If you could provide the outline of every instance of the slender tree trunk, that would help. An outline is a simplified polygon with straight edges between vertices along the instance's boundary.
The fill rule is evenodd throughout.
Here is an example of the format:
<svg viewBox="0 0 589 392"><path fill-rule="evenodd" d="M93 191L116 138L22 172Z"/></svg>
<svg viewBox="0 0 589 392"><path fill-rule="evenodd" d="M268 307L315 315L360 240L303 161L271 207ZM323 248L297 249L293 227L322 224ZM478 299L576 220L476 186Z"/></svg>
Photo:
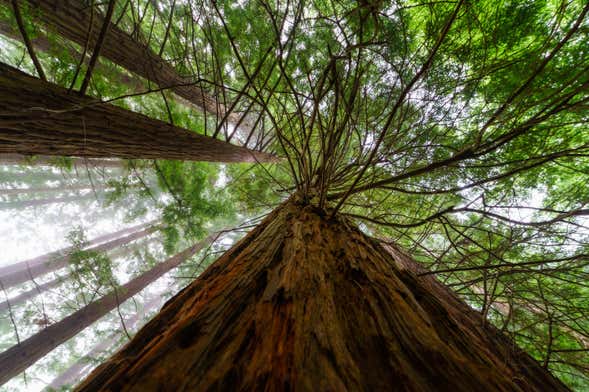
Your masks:
<svg viewBox="0 0 589 392"><path fill-rule="evenodd" d="M68 264L73 247L70 247L53 252L31 259L0 268L0 281L5 289L38 277L52 271L62 268ZM107 251L145 236L157 230L156 226L150 227L152 222L140 225L96 238L89 242L85 249L100 252Z"/></svg>
<svg viewBox="0 0 589 392"><path fill-rule="evenodd" d="M55 156L30 156L18 154L0 154L0 165L12 165L35 166L54 166L59 165ZM103 159L81 158L71 158L72 167L79 170L89 168L124 168L125 164L124 161L117 159Z"/></svg>
<svg viewBox="0 0 589 392"><path fill-rule="evenodd" d="M50 281L42 284L41 284L6 301L0 303L0 312L3 312L8 309L19 305L29 300L46 291L59 285L63 282L64 278L58 277Z"/></svg>
<svg viewBox="0 0 589 392"><path fill-rule="evenodd" d="M63 281L69 279L66 275L65 277L58 277L48 282L37 285L33 288L1 303L0 304L0 313L12 307L17 306L41 294L50 289L60 285ZM126 247L122 246L117 249L112 251L110 254L111 258L128 256L134 249L133 247ZM154 237L143 243L145 246L150 243L161 240L156 237Z"/></svg>
<svg viewBox="0 0 589 392"><path fill-rule="evenodd" d="M13 307L21 304L52 288L56 287L69 277L66 276L64 277L58 277L48 282L37 285L33 288L14 297L7 300L7 301L0 303L0 312L7 310L9 307ZM128 247L122 246L110 253L110 258L125 257L127 256L136 248L127 246ZM160 241L156 236L142 243L145 247L150 243Z"/></svg>
<svg viewBox="0 0 589 392"><path fill-rule="evenodd" d="M47 391L60 390L64 387L75 383L80 379L87 367L91 365L90 361L95 360L104 352L115 345L118 341L121 334L120 331L109 336L104 340L92 347L90 351L60 374L50 383L46 389ZM136 313L132 317L125 320L125 327L132 330L138 322L148 313L160 306L162 301L160 296L158 296L147 303L141 313Z"/></svg>
<svg viewBox="0 0 589 392"><path fill-rule="evenodd" d="M220 117L226 115L226 109L224 105L208 94L195 84L192 78L186 78L179 75L173 67L144 44L138 42L121 29L111 24L100 54L113 62L161 87L171 87L172 91L181 97L191 102L203 110ZM95 9L92 17L90 7L84 2L77 0L27 0L33 8L40 11L39 18L59 34L68 39L82 46L86 45L89 29L92 33L88 43L89 48L94 48L105 17ZM228 117L229 122L238 123L241 117L236 113L231 113ZM93 25L89 28L91 20Z"/></svg>
<svg viewBox="0 0 589 392"><path fill-rule="evenodd" d="M194 282L169 301L152 321L142 328L129 344L96 370L78 387L78 391L134 391L157 390L191 391L246 390L283 391L439 391L556 391L568 389L536 362L495 331L473 324L458 309L470 309L464 304L453 304L410 270L401 268L392 256L375 241L368 238L343 218L327 219L328 213L290 201L275 211L262 223L212 265Z"/></svg>
<svg viewBox="0 0 589 392"><path fill-rule="evenodd" d="M0 202L0 210L17 209L22 209L30 207L35 207L42 206L50 204L57 204L75 202L92 199L96 197L94 193L88 193L90 194L48 198L42 199L37 199L20 201L8 202Z"/></svg>
<svg viewBox="0 0 589 392"><path fill-rule="evenodd" d="M0 195L17 195L45 193L63 192L82 191L89 191L96 190L103 191L111 188L107 185L101 184L97 184L93 187L89 184L84 184L82 185L69 185L54 187L40 187L22 188L4 189L0 189Z"/></svg>
<svg viewBox="0 0 589 392"><path fill-rule="evenodd" d="M274 161L274 157L268 154L256 152L189 131L109 104L101 103L92 98L69 94L66 89L30 76L5 64L0 64L0 153L36 154L47 155L124 158L133 159L169 159L222 162Z"/></svg>
<svg viewBox="0 0 589 392"><path fill-rule="evenodd" d="M51 325L34 335L0 354L0 385L4 384L61 344L65 342L115 308L118 304L122 303L146 287L151 283L195 254L215 237L209 236L208 238L194 245L138 276L116 290L91 303L58 322Z"/></svg>
<svg viewBox="0 0 589 392"><path fill-rule="evenodd" d="M45 390L50 391L60 390L63 387L67 386L76 382L83 374L84 369L90 365L88 360L96 360L99 356L102 353L114 345L119 337L119 334L115 334L107 337L106 339L93 347L85 356L81 358L56 377L48 386Z"/></svg>
<svg viewBox="0 0 589 392"><path fill-rule="evenodd" d="M115 250L109 253L111 259L118 258L124 259L130 255L135 251L139 249L148 249L148 246L153 243L160 242L161 244L162 239L158 237L153 237L140 243L136 243L125 246L122 246Z"/></svg>

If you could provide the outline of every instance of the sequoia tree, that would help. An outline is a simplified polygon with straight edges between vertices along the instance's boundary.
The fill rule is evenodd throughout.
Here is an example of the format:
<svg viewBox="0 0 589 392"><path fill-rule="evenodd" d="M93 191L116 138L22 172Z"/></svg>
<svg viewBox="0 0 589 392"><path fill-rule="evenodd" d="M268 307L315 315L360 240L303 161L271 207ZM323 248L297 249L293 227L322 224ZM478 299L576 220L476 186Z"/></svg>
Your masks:
<svg viewBox="0 0 589 392"><path fill-rule="evenodd" d="M415 275L399 267L393 257L349 222L302 200L291 200L280 207L208 269L202 276L167 303L159 314L143 328L131 342L93 373L77 390L81 391L210 390L366 390L544 391L568 390L528 356L491 328L486 329L470 317L468 306L461 303L459 309Z"/></svg>
<svg viewBox="0 0 589 392"><path fill-rule="evenodd" d="M168 203L161 211L170 239L181 240L192 228L197 236L206 219L225 208L209 202L219 191L233 203L237 217L260 223L183 289L125 346L79 384L78 391L118 390L481 390L529 391L586 389L589 384L588 352L589 172L589 42L586 38L589 6L585 0L517 2L475 1L223 1L157 2L138 0L85 4L79 1L21 0L23 18L10 11L10 34L20 33L4 61L55 82L45 82L5 66L6 116L4 134L32 145L38 130L47 136L39 154L58 139L59 130L75 132L77 147L100 157L133 157L121 152L145 142L144 135L153 133L164 147L141 144L142 158L187 160L193 152L183 137L193 128L208 136L205 155L218 150L215 138L231 119L249 118L250 133L239 137L245 146L256 135L256 152L222 144L238 154L261 154L255 165L195 166L180 162L151 162ZM115 129L128 130L111 142L88 146L78 124L83 118L94 141ZM114 82L131 73L145 79L146 90L130 92ZM82 75L93 74L89 95L106 98L98 100L74 94ZM80 58L61 57L46 43L56 43ZM53 107L53 95L75 105ZM122 104L149 114L149 118L113 105ZM190 111L178 96L205 110ZM31 359L6 373L15 376ZM183 234L171 227L175 222L185 225ZM228 141L237 128L224 132Z"/></svg>

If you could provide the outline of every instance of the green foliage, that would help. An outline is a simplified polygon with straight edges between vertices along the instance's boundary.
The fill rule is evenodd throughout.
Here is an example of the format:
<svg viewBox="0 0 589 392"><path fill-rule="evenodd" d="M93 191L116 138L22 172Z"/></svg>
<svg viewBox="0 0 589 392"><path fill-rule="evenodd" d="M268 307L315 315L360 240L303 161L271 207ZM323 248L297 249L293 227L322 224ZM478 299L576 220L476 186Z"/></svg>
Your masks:
<svg viewBox="0 0 589 392"><path fill-rule="evenodd" d="M99 252L92 250L84 249L87 245L87 240L84 232L81 228L77 228L69 233L67 238L71 245L72 249L69 253L69 261L68 268L70 272L70 276L73 292L79 292L84 302L86 302L86 294L89 288L95 288L97 291L103 287L111 288L118 283L113 273L111 259L103 252Z"/></svg>
<svg viewBox="0 0 589 392"><path fill-rule="evenodd" d="M210 222L220 218L230 219L234 212L224 189L218 189L214 186L217 179L217 171L215 166L207 163L195 163L176 161L164 161L154 163L160 187L168 192L171 197L169 201L162 211L162 219L167 226L163 231L165 238L165 245L167 250L173 249L180 238L189 241L193 241L203 238L208 232L207 227Z"/></svg>

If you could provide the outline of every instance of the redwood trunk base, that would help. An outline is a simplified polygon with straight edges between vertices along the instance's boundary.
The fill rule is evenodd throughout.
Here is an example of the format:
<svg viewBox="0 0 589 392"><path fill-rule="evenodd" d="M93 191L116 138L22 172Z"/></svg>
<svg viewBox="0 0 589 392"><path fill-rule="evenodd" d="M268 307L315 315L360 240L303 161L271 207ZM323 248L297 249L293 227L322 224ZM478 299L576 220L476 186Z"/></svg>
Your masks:
<svg viewBox="0 0 589 392"><path fill-rule="evenodd" d="M389 252L341 218L328 219L321 210L289 201L272 213L263 223L225 254L198 279L168 302L157 316L143 328L129 344L98 368L77 389L81 391L109 390L114 391L291 391L526 391L567 390L565 386L491 328L482 327L479 316L431 278L421 279L400 259L406 256Z"/></svg>

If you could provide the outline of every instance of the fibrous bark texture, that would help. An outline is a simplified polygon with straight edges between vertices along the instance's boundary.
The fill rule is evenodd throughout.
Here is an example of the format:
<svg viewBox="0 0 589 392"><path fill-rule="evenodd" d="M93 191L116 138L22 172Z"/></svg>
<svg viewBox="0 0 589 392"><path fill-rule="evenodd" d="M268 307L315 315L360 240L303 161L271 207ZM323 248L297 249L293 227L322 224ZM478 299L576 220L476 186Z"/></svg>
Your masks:
<svg viewBox="0 0 589 392"><path fill-rule="evenodd" d="M221 162L252 162L257 160L266 162L276 160L272 155L253 151L183 129L91 98L71 94L64 88L27 75L5 64L0 64L0 153L34 154L87 157L103 157L137 159L168 159Z"/></svg>
<svg viewBox="0 0 589 392"><path fill-rule="evenodd" d="M567 390L562 384L507 340L461 313L471 311L466 305L443 296L429 279L423 280L383 248L342 218L330 218L317 208L289 201L272 213L263 223L227 252L194 282L169 301L155 318L143 328L129 344L96 370L78 387L78 391L220 391L392 391L524 391Z"/></svg>

